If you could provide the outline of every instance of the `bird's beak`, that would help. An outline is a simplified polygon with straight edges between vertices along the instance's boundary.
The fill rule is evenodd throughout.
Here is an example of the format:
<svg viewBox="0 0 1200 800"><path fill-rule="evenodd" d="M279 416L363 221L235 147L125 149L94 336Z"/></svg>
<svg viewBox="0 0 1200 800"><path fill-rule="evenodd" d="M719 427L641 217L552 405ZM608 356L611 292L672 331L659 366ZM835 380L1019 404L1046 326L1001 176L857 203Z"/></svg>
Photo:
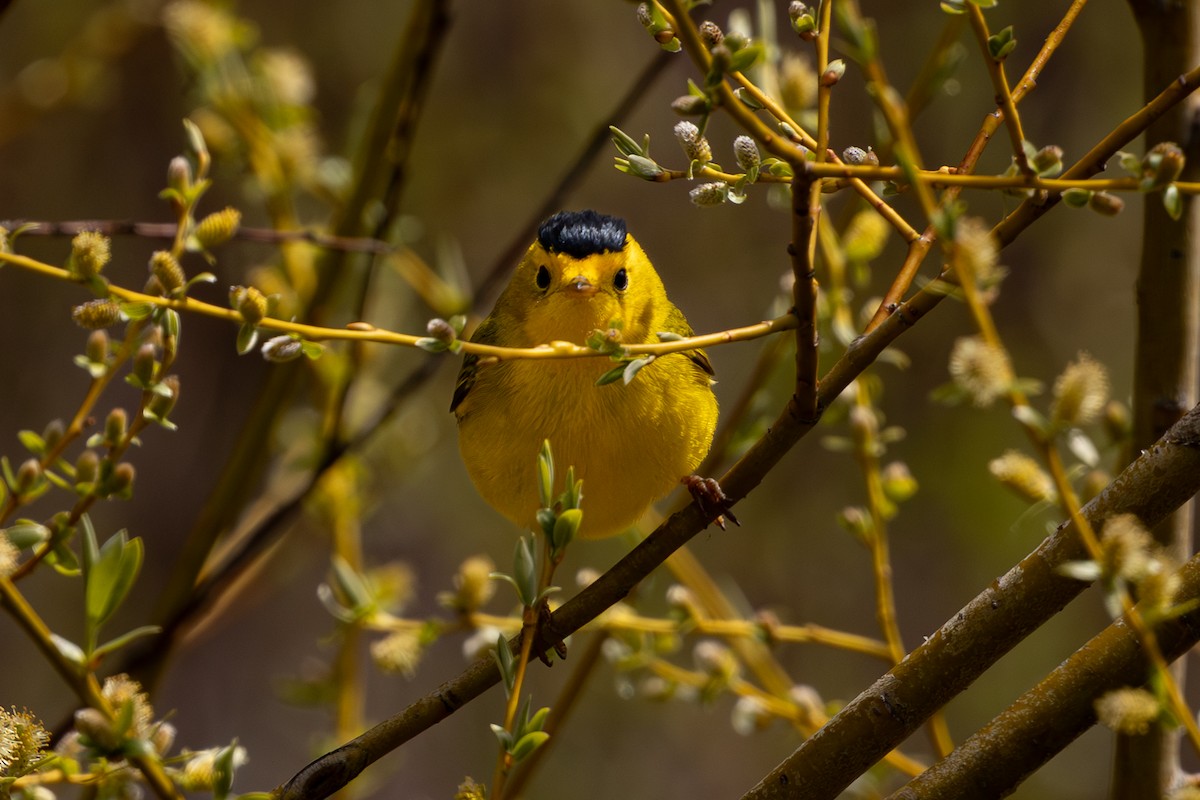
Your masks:
<svg viewBox="0 0 1200 800"><path fill-rule="evenodd" d="M579 274L563 284L563 290L586 297L594 295L597 291L596 285L589 280L585 275Z"/></svg>

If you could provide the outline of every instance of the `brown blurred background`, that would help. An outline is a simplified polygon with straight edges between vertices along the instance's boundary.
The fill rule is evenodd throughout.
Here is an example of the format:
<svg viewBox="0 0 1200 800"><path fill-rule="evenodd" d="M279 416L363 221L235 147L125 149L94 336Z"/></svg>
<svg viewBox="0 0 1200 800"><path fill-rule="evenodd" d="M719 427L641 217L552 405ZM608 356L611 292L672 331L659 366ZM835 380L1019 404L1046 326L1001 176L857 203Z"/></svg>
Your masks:
<svg viewBox="0 0 1200 800"><path fill-rule="evenodd" d="M478 279L530 215L656 48L638 25L631 4L534 2L457 3L419 131L404 206L414 249L431 260L456 247L468 272ZM168 160L185 149L180 120L193 109L189 83L160 27L158 2L16 1L0 19L0 219L171 221L158 196ZM922 486L891 527L900 622L910 648L1039 542L1051 517L1021 518L1024 506L988 477L986 461L1024 442L1006 413L932 404L928 393L947 380L946 358L954 338L971 330L962 305L946 303L898 344L913 362L907 371L880 365L887 419L909 433L888 455L907 462ZM181 745L198 748L239 740L251 757L234 785L240 791L272 788L327 746L328 712L290 706L277 699L278 684L329 657L321 642L334 626L315 595L329 564L326 534L310 521L295 528L243 597L175 658L155 702L160 713L173 709ZM864 501L861 479L849 456L828 452L810 435L738 509L741 529L700 534L693 551L748 609L771 608L784 619L876 635L868 554L834 522L839 508ZM620 692L625 679L604 668L531 796L737 797L798 743L786 725L744 738L730 729L730 697L708 706L655 704ZM1081 349L1108 364L1117 399L1128 394L1141 199L1131 198L1124 214L1113 219L1059 207L1001 255L1010 272L994 311L1019 373L1049 381ZM787 270L788 217L756 190L745 205L698 210L687 199L688 184L647 184L613 170L611 149L596 159L566 206L624 215L697 331L714 331L767 318ZM109 630L142 623L236 436L256 387L272 367L257 356L236 357L233 327L188 316L177 369L184 385L175 432L149 430L132 458L140 471L133 500L102 505L92 513L102 537L123 526L146 541L147 563L132 598ZM434 598L467 555L486 552L503 568L510 562L513 531L476 496L459 461L448 403L458 359L445 356L439 373L369 451L374 502L365 537L370 562L407 561L420 577L414 615L438 613ZM343 152L356 132L405 22L408 3L257 2L237 5L266 45L293 48L313 64L319 127L329 153ZM0 453L23 460L16 433L71 414L87 380L71 363L86 337L68 318L85 291L9 268L0 270ZM1021 109L1029 139L1060 146L1069 164L1139 106L1140 45L1127 7L1116 3L1091 3ZM488 780L496 747L486 724L502 717L502 696L495 691L370 770L361 785L386 798L448 797L464 775ZM948 710L951 730L960 741L1068 655L1106 621L1099 597L1089 593L1007 658ZM923 156L930 165L956 163L993 102L984 70L973 53L916 125ZM0 618L0 705L25 706L53 725L73 708L70 695L8 618ZM877 21L890 79L907 88L945 21L935 4L863 3ZM1104 787L1111 735L1092 731L1022 787L1019 798L1090 798ZM789 646L779 656L797 682L814 685L826 699L850 699L882 670L877 662L816 647ZM669 103L695 73L681 54L620 126L634 136L650 133L658 159L680 167ZM383 719L463 667L457 640L438 643L414 679L371 676L370 712ZM1006 4L988 14L994 30L1015 22L1018 44L1008 63L1012 76L1025 67L1068 3ZM75 636L82 628L79 584L47 573L21 584L56 631ZM871 145L872 121L852 64L834 98L833 146ZM381 275L370 320L416 332L430 314L393 275ZM235 242L218 250L218 284L194 292L212 303L273 252L264 245ZM206 210L236 204L250 226L265 224L263 211L235 171L218 162ZM726 405L736 397L762 345L750 342L711 350ZM153 241L119 238L108 275L127 286L140 286ZM576 545L562 574L613 563L629 543L610 541ZM46 60L84 51L86 86L76 91ZM970 211L994 222L1017 202L998 194L969 193ZM570 664L532 672L535 702L549 705ZM54 263L63 263L70 242L29 236L19 250ZM719 115L708 132L719 162L731 165L733 128ZM429 354L406 350L384 354L397 381ZM875 267L879 292L903 255L895 239ZM999 136L979 170L998 174L1009 160ZM654 608L670 580L661 573L644 590ZM704 13L722 24L738 3L719 3ZM132 389L114 387L107 404L136 403ZM306 222L320 226L326 213L316 202L302 209ZM905 751L929 759L926 737L916 736ZM53 495L29 513L51 514Z"/></svg>

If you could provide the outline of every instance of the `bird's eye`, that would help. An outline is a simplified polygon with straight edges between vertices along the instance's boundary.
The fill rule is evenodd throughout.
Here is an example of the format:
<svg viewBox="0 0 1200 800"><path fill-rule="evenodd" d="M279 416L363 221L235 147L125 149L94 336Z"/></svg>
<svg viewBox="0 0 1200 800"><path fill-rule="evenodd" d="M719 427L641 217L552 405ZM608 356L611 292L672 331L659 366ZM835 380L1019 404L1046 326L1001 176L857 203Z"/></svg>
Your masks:
<svg viewBox="0 0 1200 800"><path fill-rule="evenodd" d="M537 287L542 290L549 288L551 280L551 276L549 271L545 265L539 267L536 275L535 282Z"/></svg>
<svg viewBox="0 0 1200 800"><path fill-rule="evenodd" d="M629 282L628 274L625 268L621 268L615 273L613 280L613 286L618 291L623 291L627 289Z"/></svg>

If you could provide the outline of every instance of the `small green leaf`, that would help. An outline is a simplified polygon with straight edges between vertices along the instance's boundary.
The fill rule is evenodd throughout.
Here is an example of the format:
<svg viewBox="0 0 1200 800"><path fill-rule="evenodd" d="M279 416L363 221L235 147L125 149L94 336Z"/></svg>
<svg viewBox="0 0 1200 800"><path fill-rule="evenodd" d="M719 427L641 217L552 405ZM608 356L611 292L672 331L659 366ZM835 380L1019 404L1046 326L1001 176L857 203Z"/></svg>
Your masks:
<svg viewBox="0 0 1200 800"><path fill-rule="evenodd" d="M124 529L108 539L96 552L91 551L95 543L94 532L84 538L91 540L85 551L87 558L85 562L85 604L89 633L89 642L94 642L94 637L99 628L115 611L124 600L136 579L143 561L143 547L141 538L128 539Z"/></svg>
<svg viewBox="0 0 1200 800"><path fill-rule="evenodd" d="M440 339L429 337L421 337L415 342L415 346L427 352L434 353L445 352L448 348L448 344Z"/></svg>
<svg viewBox="0 0 1200 800"><path fill-rule="evenodd" d="M607 371L597 379L595 386L602 386L610 384L622 379L626 368L625 364L621 364Z"/></svg>
<svg viewBox="0 0 1200 800"><path fill-rule="evenodd" d="M1164 207L1168 214L1173 220L1177 221L1181 219L1183 212L1183 197L1175 183L1171 183L1163 190L1162 200Z"/></svg>
<svg viewBox="0 0 1200 800"><path fill-rule="evenodd" d="M350 607L360 616L368 613L375 606L375 599L365 578L358 573L344 558L335 554L331 560L331 564L336 585Z"/></svg>
<svg viewBox="0 0 1200 800"><path fill-rule="evenodd" d="M18 438L22 446L34 455L39 456L43 455L45 451L45 441L41 435L31 430L22 430L18 432Z"/></svg>
<svg viewBox="0 0 1200 800"><path fill-rule="evenodd" d="M497 740L505 752L509 752L513 743L512 735L506 730L502 726L492 723L490 727Z"/></svg>
<svg viewBox="0 0 1200 800"><path fill-rule="evenodd" d="M548 740L550 735L543 731L532 731L521 737L508 751L515 762L519 762L531 755L534 751Z"/></svg>
<svg viewBox="0 0 1200 800"><path fill-rule="evenodd" d="M236 765L237 745L235 741L220 751L215 758L213 764L213 800L225 800L230 793Z"/></svg>
<svg viewBox="0 0 1200 800"><path fill-rule="evenodd" d="M544 729L546 720L550 712L550 707L543 707L536 712L528 721L523 728L526 731L539 731Z"/></svg>
<svg viewBox="0 0 1200 800"><path fill-rule="evenodd" d="M1087 206L1092 194L1091 191L1077 187L1065 190L1062 194L1063 201L1069 208L1083 208Z"/></svg>
<svg viewBox="0 0 1200 800"><path fill-rule="evenodd" d="M532 542L522 535L515 546L514 551L514 565L513 580L518 592L519 598L524 606L531 607L537 599L537 579L536 560L534 555Z"/></svg>
<svg viewBox="0 0 1200 800"><path fill-rule="evenodd" d="M302 351L305 356L311 360L316 360L324 353L325 347L320 343L303 340L301 344Z"/></svg>
<svg viewBox="0 0 1200 800"><path fill-rule="evenodd" d="M645 157L649 157L649 137L647 134L642 145L640 145L627 134L623 131L615 126L610 126L609 129L612 136L612 140L617 149L626 157L634 155Z"/></svg>
<svg viewBox="0 0 1200 800"><path fill-rule="evenodd" d="M150 317L155 309L154 304L143 302L118 302L122 313L131 320L142 320Z"/></svg>
<svg viewBox="0 0 1200 800"><path fill-rule="evenodd" d="M158 626L141 626L116 637L95 648L92 654L92 660L101 658L127 645L137 639L157 635L162 629Z"/></svg>
<svg viewBox="0 0 1200 800"><path fill-rule="evenodd" d="M729 65L729 72L746 72L756 64L764 55L765 49L761 43L754 43L738 50L732 54Z"/></svg>
<svg viewBox="0 0 1200 800"><path fill-rule="evenodd" d="M554 481L554 465L553 456L549 440L544 440L541 448L537 457L537 463L539 498L543 508L548 508L552 505Z"/></svg>
<svg viewBox="0 0 1200 800"><path fill-rule="evenodd" d="M244 323L239 329L236 342L236 350L239 355L244 355L254 350L257 344L259 335L257 326L251 323Z"/></svg>
<svg viewBox="0 0 1200 800"><path fill-rule="evenodd" d="M627 385L634 379L639 371L654 361L655 355L649 355L644 357L634 359L628 362L622 371L622 380Z"/></svg>
<svg viewBox="0 0 1200 800"><path fill-rule="evenodd" d="M51 640L58 652L68 661L77 666L82 667L87 661L86 657L82 649L74 643L56 634L51 633Z"/></svg>

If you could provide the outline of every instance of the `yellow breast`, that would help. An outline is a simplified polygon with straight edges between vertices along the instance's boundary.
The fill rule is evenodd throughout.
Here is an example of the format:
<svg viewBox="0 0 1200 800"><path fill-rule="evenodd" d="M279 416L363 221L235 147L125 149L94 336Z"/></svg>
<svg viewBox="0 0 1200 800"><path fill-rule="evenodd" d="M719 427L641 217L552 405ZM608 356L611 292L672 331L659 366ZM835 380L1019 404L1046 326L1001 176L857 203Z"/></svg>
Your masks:
<svg viewBox="0 0 1200 800"><path fill-rule="evenodd" d="M500 362L480 369L470 395L459 408L460 449L469 474L483 498L517 525L534 526L539 500L536 482L536 457L543 440L550 440L559 474L571 465L583 482L583 522L579 535L593 538L615 534L633 525L652 502L668 493L682 477L691 473L707 453L717 419L717 405L707 374L681 354L662 357L640 371L630 384L595 385L596 378L612 365L605 359Z"/></svg>

